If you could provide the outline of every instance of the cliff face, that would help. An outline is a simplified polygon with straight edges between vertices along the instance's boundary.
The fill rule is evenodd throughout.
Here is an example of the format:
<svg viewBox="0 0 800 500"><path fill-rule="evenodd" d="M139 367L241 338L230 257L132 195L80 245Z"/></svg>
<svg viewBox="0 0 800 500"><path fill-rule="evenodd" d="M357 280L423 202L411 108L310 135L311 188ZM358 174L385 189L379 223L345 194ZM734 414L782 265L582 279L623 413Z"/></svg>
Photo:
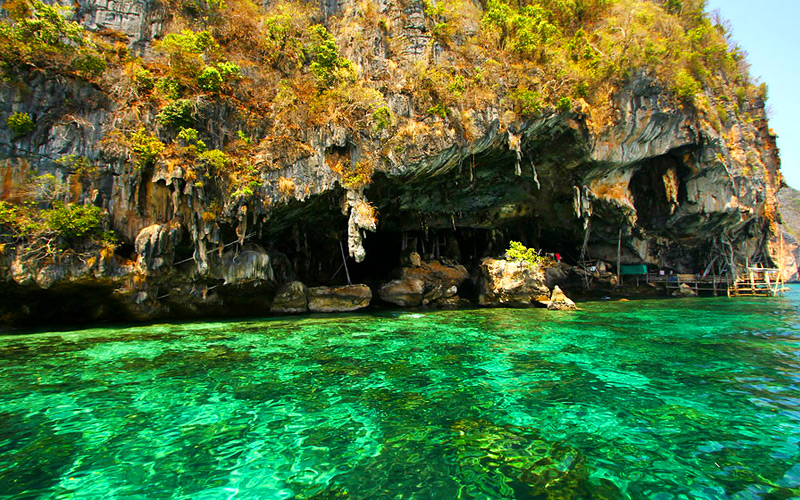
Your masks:
<svg viewBox="0 0 800 500"><path fill-rule="evenodd" d="M781 222L779 226L780 233L774 236L771 244L774 254L773 261L783 269L785 281L800 282L800 192L785 185L778 193L778 199L781 210Z"/></svg>
<svg viewBox="0 0 800 500"><path fill-rule="evenodd" d="M14 298L3 305L4 320L22 322L76 308L76 315L100 318L257 314L268 310L276 287L297 278L311 285L341 285L344 253L351 279L373 285L386 280L409 246L426 256L451 258L474 270L482 257L500 254L512 238L576 262L589 258L616 262L620 242L623 263L644 263L681 272L718 271L748 262L769 263L780 177L778 153L759 98L742 99L726 120L711 120L707 103L719 101L717 90L699 88L693 104L677 98L658 76L642 68L626 77L598 103L574 95L567 106L542 106L534 113L507 104L516 84L507 81L508 93L466 96L428 108L411 73L463 56L458 38L479 32L482 24L466 22L447 44L437 39L437 15L421 2L327 3L315 15L335 34L341 55L356 65L362 94L369 80L379 90L363 110L365 98L349 96L312 111L295 102L284 112L276 108L285 96L278 89L266 118L258 118L239 94L208 93L191 98L190 120L208 148L241 155L234 166L191 151L192 139L179 139L156 115L166 107L153 99L143 104L116 87L137 85L123 65L94 82L25 66L0 87L0 116L24 112L35 119L35 130L23 137L7 128L0 130L0 199L18 203L29 197L31 180L49 173L64 187L59 199L102 207L118 239L116 246L86 247L78 251L33 252L18 239L6 238L0 257L2 295ZM71 15L91 31L111 31L145 61L158 57L151 41L181 25L170 6L154 2L84 2ZM147 163L130 139L140 124L168 145L164 153ZM89 177L63 166L69 154L95 167ZM242 87L252 96L259 90L248 86L248 68L243 65ZM376 10L383 21L369 24L363 16ZM485 84L495 89L504 76L493 75ZM487 67L487 56L478 54L474 66ZM286 88L280 75L273 80L275 88ZM212 171L226 166L234 173Z"/></svg>

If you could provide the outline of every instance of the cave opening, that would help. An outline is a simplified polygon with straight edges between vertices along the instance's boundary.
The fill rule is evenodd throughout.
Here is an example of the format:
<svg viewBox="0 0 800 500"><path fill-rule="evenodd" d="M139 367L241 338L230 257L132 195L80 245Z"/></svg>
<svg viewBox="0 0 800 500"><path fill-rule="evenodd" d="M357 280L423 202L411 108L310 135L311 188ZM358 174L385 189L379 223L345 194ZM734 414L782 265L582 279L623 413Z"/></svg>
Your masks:
<svg viewBox="0 0 800 500"><path fill-rule="evenodd" d="M650 231L657 231L665 229L670 219L679 205L686 199L686 189L684 179L687 174L687 169L678 152L657 157L641 163L638 169L631 178L629 185L637 215L637 224Z"/></svg>

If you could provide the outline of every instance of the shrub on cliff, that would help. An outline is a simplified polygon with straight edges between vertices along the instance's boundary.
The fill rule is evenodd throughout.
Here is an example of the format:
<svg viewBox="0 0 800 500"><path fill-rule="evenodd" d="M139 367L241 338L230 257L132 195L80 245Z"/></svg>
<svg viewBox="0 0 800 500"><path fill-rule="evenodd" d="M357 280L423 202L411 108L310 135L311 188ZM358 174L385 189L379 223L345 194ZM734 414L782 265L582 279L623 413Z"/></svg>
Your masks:
<svg viewBox="0 0 800 500"><path fill-rule="evenodd" d="M10 203L4 201L0 201L0 227L4 232L13 230L17 225L19 218L18 209Z"/></svg>
<svg viewBox="0 0 800 500"><path fill-rule="evenodd" d="M0 233L10 236L21 249L20 255L27 257L42 257L55 255L59 249L84 247L88 243L113 243L116 239L112 231L108 231L106 216L102 209L93 205L65 204L61 202L55 203L51 209L41 210L32 204L13 205L7 202L0 202Z"/></svg>
<svg viewBox="0 0 800 500"><path fill-rule="evenodd" d="M340 57L335 39L323 25L316 24L309 28L309 42L305 49L311 62L310 69L321 87L329 87L341 79L350 80L355 78L353 63L347 59Z"/></svg>
<svg viewBox="0 0 800 500"><path fill-rule="evenodd" d="M51 69L64 72L75 72L79 75L88 78L99 76L106 69L106 64L90 34L86 32L82 26L73 21L69 21L58 11L64 7L47 5L38 0L15 0L4 3L3 8L9 15L0 21L0 60L3 70L7 73L21 66Z"/></svg>
<svg viewBox="0 0 800 500"><path fill-rule="evenodd" d="M194 121L192 117L194 106L191 100L185 99L178 99L167 104L156 117L160 124L166 127L178 128L181 127L191 127Z"/></svg>
<svg viewBox="0 0 800 500"><path fill-rule="evenodd" d="M149 168L155 165L156 160L166 146L157 138L147 133L146 129L143 127L129 136L129 147L136 157L136 166L141 169Z"/></svg>
<svg viewBox="0 0 800 500"><path fill-rule="evenodd" d="M210 175L218 175L224 172L230 164L230 158L224 152L217 149L213 149L200 153L197 157L197 164L205 169L206 172Z"/></svg>
<svg viewBox="0 0 800 500"><path fill-rule="evenodd" d="M229 85L235 81L241 78L241 70L239 66L234 63L228 62L223 62L213 66L206 66L200 73L197 78L198 83L201 88L208 91L219 92L225 84Z"/></svg>
<svg viewBox="0 0 800 500"><path fill-rule="evenodd" d="M58 233L63 238L72 242L83 238L100 239L104 236L103 211L98 207L91 205L72 205L56 204L52 209L45 212L44 219L47 228Z"/></svg>
<svg viewBox="0 0 800 500"><path fill-rule="evenodd" d="M156 43L155 48L159 51L164 53L168 56L171 73L178 78L192 80L200 71L204 64L203 57L207 51L217 51L220 47L209 32L205 30L197 32L185 28L180 33L172 33L165 36L162 41Z"/></svg>
<svg viewBox="0 0 800 500"><path fill-rule="evenodd" d="M520 242L514 241L509 241L510 247L506 251L507 258L513 261L522 261L526 262L533 267L539 267L545 263L545 258L538 255L535 249L527 247Z"/></svg>
<svg viewBox="0 0 800 500"><path fill-rule="evenodd" d="M9 129L14 133L15 137L22 137L32 132L35 128L33 121L29 114L22 112L14 112L7 118L6 123Z"/></svg>

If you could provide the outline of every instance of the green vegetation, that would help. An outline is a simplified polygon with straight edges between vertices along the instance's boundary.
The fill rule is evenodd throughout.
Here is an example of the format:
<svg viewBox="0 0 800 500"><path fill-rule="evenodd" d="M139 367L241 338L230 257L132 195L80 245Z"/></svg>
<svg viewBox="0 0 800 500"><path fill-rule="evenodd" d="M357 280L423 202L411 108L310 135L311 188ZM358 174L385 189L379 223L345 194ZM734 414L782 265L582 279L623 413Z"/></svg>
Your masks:
<svg viewBox="0 0 800 500"><path fill-rule="evenodd" d="M23 255L32 256L53 256L60 250L95 244L107 245L117 241L114 233L108 230L107 218L103 210L96 206L75 204L67 205L61 202L55 202L51 208L41 209L30 203L16 205L0 200L0 236L13 239L22 244Z"/></svg>
<svg viewBox="0 0 800 500"><path fill-rule="evenodd" d="M108 237L103 231L103 213L100 208L92 205L79 205L75 204L67 206L62 204L56 204L52 209L44 212L43 219L47 228L59 233L61 237L73 242L78 239L91 238L103 239Z"/></svg>
<svg viewBox="0 0 800 500"><path fill-rule="evenodd" d="M673 85L671 89L676 96L682 99L692 101L697 93L702 89L701 85L687 70L681 69L675 77Z"/></svg>
<svg viewBox="0 0 800 500"><path fill-rule="evenodd" d="M440 102L435 105L429 108L426 112L430 115L437 116L443 119L447 119L447 111L445 105Z"/></svg>
<svg viewBox="0 0 800 500"><path fill-rule="evenodd" d="M550 40L560 34L559 28L551 22L556 12L541 5L537 2L519 7L513 7L502 0L490 0L483 21L489 32L497 36L497 42L501 48L526 57L537 58L541 56L546 45ZM568 2L551 2L560 8Z"/></svg>
<svg viewBox="0 0 800 500"><path fill-rule="evenodd" d="M221 89L223 81L222 75L216 67L210 66L205 66L198 76L198 83L202 89L210 91L217 92Z"/></svg>
<svg viewBox="0 0 800 500"><path fill-rule="evenodd" d="M347 189L360 189L370 184L373 172L373 167L368 161L362 161L358 162L354 165L347 161L343 161L337 163L331 167L333 171L340 175L341 179L340 184Z"/></svg>
<svg viewBox="0 0 800 500"><path fill-rule="evenodd" d="M162 97L169 100L177 100L182 94L185 86L176 78L168 76L158 80L155 84L155 88Z"/></svg>
<svg viewBox="0 0 800 500"><path fill-rule="evenodd" d="M32 119L29 114L21 112L12 113L7 119L6 123L9 129L13 132L16 137L22 137L34 131L35 127Z"/></svg>
<svg viewBox="0 0 800 500"><path fill-rule="evenodd" d="M217 68L221 75L223 81L228 82L242 78L241 67L234 63L225 61L217 64Z"/></svg>
<svg viewBox="0 0 800 500"><path fill-rule="evenodd" d="M80 181L90 181L96 178L100 171L98 167L90 162L90 160L85 157L72 154L60 157L56 160L56 164L62 167L69 174L77 176Z"/></svg>
<svg viewBox="0 0 800 500"><path fill-rule="evenodd" d="M218 92L222 89L224 84L230 84L234 80L241 79L241 70L239 66L233 63L228 62L224 62L213 66L206 66L200 73L197 78L198 83L201 88L208 91Z"/></svg>
<svg viewBox="0 0 800 500"><path fill-rule="evenodd" d="M107 65L94 40L77 22L67 20L58 10L64 8L45 4L38 0L9 0L2 6L8 15L0 23L0 71L6 75L13 74L22 68L46 68L65 73L72 73L84 78L93 78L102 74Z"/></svg>
<svg viewBox="0 0 800 500"><path fill-rule="evenodd" d="M308 58L311 62L310 69L321 87L329 87L341 80L353 80L355 76L352 62L339 56L336 41L324 26L319 24L309 27L309 33L310 40L306 48Z"/></svg>
<svg viewBox="0 0 800 500"><path fill-rule="evenodd" d="M176 128L185 127L191 127L194 122L193 118L194 104L189 99L178 99L167 104L156 117L160 124L166 127Z"/></svg>
<svg viewBox="0 0 800 500"><path fill-rule="evenodd" d="M202 153L208 150L204 141L200 140L198 131L193 128L181 128L181 129L176 138L183 141L185 147L196 153Z"/></svg>
<svg viewBox="0 0 800 500"><path fill-rule="evenodd" d="M514 261L523 261L528 263L533 268L539 267L545 263L546 259L538 255L535 249L526 247L521 242L513 241L509 242L510 247L506 251L507 258Z"/></svg>
<svg viewBox="0 0 800 500"><path fill-rule="evenodd" d="M214 149L200 153L197 157L197 164L205 169L206 172L210 175L219 175L224 173L231 162L230 158L222 151Z"/></svg>
<svg viewBox="0 0 800 500"><path fill-rule="evenodd" d="M252 144L252 138L247 135L246 133L241 130L237 130L237 135L238 139L248 146Z"/></svg>
<svg viewBox="0 0 800 500"><path fill-rule="evenodd" d="M7 202L0 200L0 227L4 228L7 231L15 228L19 220L19 215L17 207Z"/></svg>
<svg viewBox="0 0 800 500"><path fill-rule="evenodd" d="M134 78L134 84L137 91L143 94L150 93L155 87L156 81L151 72L145 69L141 68L135 71Z"/></svg>
<svg viewBox="0 0 800 500"><path fill-rule="evenodd" d="M392 121L392 117L390 109L386 106L382 106L373 112L372 117L375 124L375 130L383 130L387 128L391 125Z"/></svg>
<svg viewBox="0 0 800 500"><path fill-rule="evenodd" d="M156 49L166 54L169 60L171 74L180 79L192 80L204 66L203 57L207 51L214 51L219 50L219 46L207 30L196 32L185 28L179 33L172 33L167 35L159 42L155 44Z"/></svg>
<svg viewBox="0 0 800 500"><path fill-rule="evenodd" d="M535 116L541 111L542 107L541 97L540 93L525 86L518 87L520 88L512 89L509 93L509 97L516 111L522 116Z"/></svg>
<svg viewBox="0 0 800 500"><path fill-rule="evenodd" d="M129 136L129 147L136 157L136 166L140 169L153 168L157 159L165 147L165 144L155 137L147 133L146 129L143 127Z"/></svg>
<svg viewBox="0 0 800 500"><path fill-rule="evenodd" d="M261 179L258 177L258 173L256 168L250 165L248 165L236 172L232 179L234 189L231 195L234 198L250 198L262 185ZM281 185L279 182L279 188L288 189L285 183Z"/></svg>

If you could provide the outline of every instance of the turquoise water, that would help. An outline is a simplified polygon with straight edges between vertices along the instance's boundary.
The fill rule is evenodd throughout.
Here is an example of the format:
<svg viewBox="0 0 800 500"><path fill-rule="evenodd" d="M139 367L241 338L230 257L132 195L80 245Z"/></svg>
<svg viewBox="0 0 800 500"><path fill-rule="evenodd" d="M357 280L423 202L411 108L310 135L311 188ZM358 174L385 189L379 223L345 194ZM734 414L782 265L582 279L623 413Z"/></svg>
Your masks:
<svg viewBox="0 0 800 500"><path fill-rule="evenodd" d="M5 499L607 499L800 499L800 289L795 289L784 299L687 299L588 303L576 314L535 310L487 310L302 317L240 322L175 324L0 337L0 498Z"/></svg>

